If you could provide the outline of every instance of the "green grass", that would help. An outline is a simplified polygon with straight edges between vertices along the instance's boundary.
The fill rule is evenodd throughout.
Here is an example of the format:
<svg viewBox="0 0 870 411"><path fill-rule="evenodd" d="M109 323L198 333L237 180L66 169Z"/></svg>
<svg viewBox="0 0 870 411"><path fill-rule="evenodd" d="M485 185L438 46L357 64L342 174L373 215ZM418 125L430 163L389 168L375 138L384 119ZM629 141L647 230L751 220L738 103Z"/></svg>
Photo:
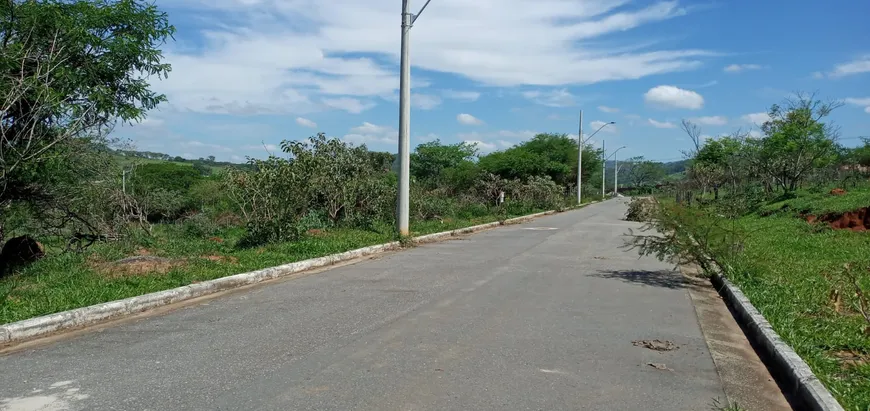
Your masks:
<svg viewBox="0 0 870 411"><path fill-rule="evenodd" d="M192 238L183 235L177 226L157 225L153 237L142 239L136 243L112 243L95 245L84 254L67 253L51 255L0 280L0 324L8 323L38 316L163 290L240 273L351 250L358 248L392 241L396 239L391 227L384 225L374 231L355 229L332 229L319 236L310 236L297 241L246 249L235 247L243 232L240 228L224 230L218 237L225 241L219 242L206 238ZM153 273L121 276L97 271L94 262L113 261L136 254L139 248L147 249L152 255L183 261L164 274ZM444 223L437 221L413 222L411 228L414 236L456 229L499 220L496 216L465 219L445 219ZM213 261L203 258L209 256L226 256L229 260Z"/></svg>
<svg viewBox="0 0 870 411"><path fill-rule="evenodd" d="M833 196L829 194L829 190L825 190L813 193L809 192L801 192L797 193L797 197L769 203L762 207L761 213L773 213L779 211L783 211L790 214L808 214L819 215L841 213L854 210L860 208L870 206L870 188L861 187L849 190L846 195L838 196Z"/></svg>
<svg viewBox="0 0 870 411"><path fill-rule="evenodd" d="M737 221L748 233L743 253L733 263L729 275L767 319L776 331L804 360L847 410L870 410L870 365L849 366L841 362L833 353L847 351L870 355L870 337L862 332L868 324L855 309L837 313L830 298L833 283L824 275L838 273L846 262L870 267L870 234L841 230L833 230L823 225L814 226L797 217L794 213L838 213L870 205L870 190L856 190L842 197L804 193L797 198L770 204L759 213L744 217ZM865 290L870 289L870 272L860 272L860 282ZM771 214L763 210L780 210L786 203L791 211ZM854 302L851 290L843 296Z"/></svg>

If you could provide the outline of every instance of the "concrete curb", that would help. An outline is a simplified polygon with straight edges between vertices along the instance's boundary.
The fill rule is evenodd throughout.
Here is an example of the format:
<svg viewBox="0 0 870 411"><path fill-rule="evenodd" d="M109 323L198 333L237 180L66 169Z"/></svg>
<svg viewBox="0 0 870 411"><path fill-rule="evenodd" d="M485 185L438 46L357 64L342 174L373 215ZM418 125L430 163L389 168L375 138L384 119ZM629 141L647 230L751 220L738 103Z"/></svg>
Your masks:
<svg viewBox="0 0 870 411"><path fill-rule="evenodd" d="M340 253L229 276L171 289L42 316L11 323L0 325L0 346L6 346L46 336L53 333L80 328L139 313L156 308L212 294L294 274L392 250L400 247L400 242L396 241L388 243L375 245ZM444 240L458 235L474 233L503 225L526 221L538 217L557 213L557 211L549 211L501 221L416 237L414 241L423 243ZM578 205L567 210L583 207ZM592 202L583 206L596 203Z"/></svg>
<svg viewBox="0 0 870 411"><path fill-rule="evenodd" d="M740 289L719 273L713 273L712 281L718 292L733 309L737 317L738 322L742 324L748 336L773 362L774 373L779 375L785 383L780 386L789 390L787 394L802 402L806 409L817 411L840 411L845 410L815 375L809 367L786 342L782 340L762 314L756 309Z"/></svg>

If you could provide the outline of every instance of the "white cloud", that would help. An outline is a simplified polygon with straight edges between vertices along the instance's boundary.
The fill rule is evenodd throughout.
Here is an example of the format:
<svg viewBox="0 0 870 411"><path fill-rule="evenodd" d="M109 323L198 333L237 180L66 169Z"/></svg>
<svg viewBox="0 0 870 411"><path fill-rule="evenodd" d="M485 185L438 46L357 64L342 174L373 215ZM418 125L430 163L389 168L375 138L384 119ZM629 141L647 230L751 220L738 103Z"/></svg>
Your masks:
<svg viewBox="0 0 870 411"><path fill-rule="evenodd" d="M442 90L442 94L445 98L459 100L468 101L472 102L477 100L481 97L481 92L471 91Z"/></svg>
<svg viewBox="0 0 870 411"><path fill-rule="evenodd" d="M411 102L412 106L424 110L429 110L434 108L441 104L442 102L441 98L433 95L419 94L411 94Z"/></svg>
<svg viewBox="0 0 870 411"><path fill-rule="evenodd" d="M758 70L762 69L763 66L756 64L732 64L724 67L723 71L729 73L738 73L743 71Z"/></svg>
<svg viewBox="0 0 870 411"><path fill-rule="evenodd" d="M460 124L469 125L482 125L483 121L477 118L470 114L462 113L456 116L457 120Z"/></svg>
<svg viewBox="0 0 870 411"><path fill-rule="evenodd" d="M770 120L769 114L765 112L760 112L754 113L747 114L741 117L744 122L756 125L761 125Z"/></svg>
<svg viewBox="0 0 870 411"><path fill-rule="evenodd" d="M396 66L400 38L393 33L397 10L393 0L274 1L256 0L176 0L164 6L181 22L196 17L200 23L178 36L179 42L168 47L164 55L173 68L168 80L161 81L155 88L167 95L175 108L200 112L233 114L292 113L301 114L333 107L314 103L326 96L372 97L392 94L399 87ZM606 48L600 47L600 38L683 16L688 12L675 1L659 1L643 6L631 5L625 0L570 1L566 0L486 0L478 1L448 1L429 8L422 22L414 27L414 68L449 73L488 85L503 86L561 86L630 79L695 69L714 52L694 49L660 49L627 41L611 42ZM417 90L427 84L415 76L412 86Z"/></svg>
<svg viewBox="0 0 870 411"><path fill-rule="evenodd" d="M606 106L600 105L602 106L598 106L598 109L603 112L608 113L618 113L620 110L618 108L614 108Z"/></svg>
<svg viewBox="0 0 870 411"><path fill-rule="evenodd" d="M676 128L675 124L671 122L660 122L653 119L648 119L649 124L650 124L654 127L658 128L669 129Z"/></svg>
<svg viewBox="0 0 870 411"><path fill-rule="evenodd" d="M270 153L274 153L274 152L279 150L278 146L274 144L263 144L259 145L249 145L242 147L243 149L248 150L263 150Z"/></svg>
<svg viewBox="0 0 870 411"><path fill-rule="evenodd" d="M698 124L702 125L715 126L721 126L727 124L728 121L726 117L720 116L704 116L700 117L692 118L691 121Z"/></svg>
<svg viewBox="0 0 870 411"><path fill-rule="evenodd" d="M848 98L844 99L845 102L849 104L861 106L865 106L864 110L866 113L870 113L870 97L866 97L864 98Z"/></svg>
<svg viewBox="0 0 870 411"><path fill-rule="evenodd" d="M344 97L329 99L323 99L322 102L326 105L330 107L346 111L353 114L358 114L372 108L377 104L370 102L364 102L356 98Z"/></svg>
<svg viewBox="0 0 870 411"><path fill-rule="evenodd" d="M755 129L751 129L748 133L749 137L754 138L759 138L763 137L763 133L759 130Z"/></svg>
<svg viewBox="0 0 870 411"><path fill-rule="evenodd" d="M812 77L815 79L820 79L824 78L824 73L817 71L812 73Z"/></svg>
<svg viewBox="0 0 870 411"><path fill-rule="evenodd" d="M860 98L855 98L849 97L851 98L845 98L844 101L849 104L857 105L862 106L870 106L870 97Z"/></svg>
<svg viewBox="0 0 870 411"><path fill-rule="evenodd" d="M230 152L234 151L232 148L220 145L201 142L202 141L197 141L185 141L180 143L179 145L184 148L201 148L223 152Z"/></svg>
<svg viewBox="0 0 870 411"><path fill-rule="evenodd" d="M660 85L647 91L644 96L646 102L650 104L664 107L679 108L695 110L701 109L704 104L704 100L702 96L694 91L682 89L674 86L666 85Z"/></svg>
<svg viewBox="0 0 870 411"><path fill-rule="evenodd" d="M379 144L398 143L398 132L394 128L387 126L382 126L367 122L363 122L363 124L359 126L351 128L348 134L343 137L344 141L358 145L363 144Z"/></svg>
<svg viewBox="0 0 870 411"><path fill-rule="evenodd" d="M494 143L489 143L479 140L464 140L465 143L474 144L477 148L480 153L483 154L489 153L494 151L499 147Z"/></svg>
<svg viewBox="0 0 870 411"><path fill-rule="evenodd" d="M593 131L601 129L601 132L612 133L616 133L617 129L615 125L611 124L607 125L609 123L602 121L593 121L589 123L589 124Z"/></svg>
<svg viewBox="0 0 870 411"><path fill-rule="evenodd" d="M295 121L298 125L309 128L317 128L317 124L313 121L302 117L297 117Z"/></svg>
<svg viewBox="0 0 870 411"><path fill-rule="evenodd" d="M559 90L539 91L541 90L528 91L521 93L524 97L538 104L550 107L569 107L576 104L574 96L565 89L557 89Z"/></svg>
<svg viewBox="0 0 870 411"><path fill-rule="evenodd" d="M515 130L501 130L496 132L489 132L485 133L475 132L461 133L457 134L457 138L463 141L479 143L478 147L481 154L486 154L493 151L506 149L512 147L521 142L530 139L539 132L528 130L513 131Z"/></svg>
<svg viewBox="0 0 870 411"><path fill-rule="evenodd" d="M835 78L865 73L870 72L870 55L866 55L849 62L836 65L832 71L828 73L829 77Z"/></svg>

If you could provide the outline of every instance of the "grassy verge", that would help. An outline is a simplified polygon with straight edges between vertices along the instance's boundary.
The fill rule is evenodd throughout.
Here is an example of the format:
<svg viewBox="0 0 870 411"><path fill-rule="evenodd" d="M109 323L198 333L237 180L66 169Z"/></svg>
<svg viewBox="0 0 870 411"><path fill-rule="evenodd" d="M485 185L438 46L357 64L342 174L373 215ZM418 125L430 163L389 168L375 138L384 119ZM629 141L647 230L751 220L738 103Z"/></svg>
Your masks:
<svg viewBox="0 0 870 411"><path fill-rule="evenodd" d="M768 204L760 212L740 218L737 223L748 232L743 253L729 262L732 268L728 274L766 318L781 337L792 346L847 410L869 410L870 405L870 337L864 331L867 324L858 311L853 288L847 288L840 303L830 292L836 287L831 275L842 271L844 264L850 263L857 267L870 267L870 233L834 230L824 226L809 224L796 215L802 213L819 214L848 211L870 205L870 190L862 190L839 197L823 194L803 194L796 198ZM865 290L870 289L870 272L859 272L858 280Z"/></svg>
<svg viewBox="0 0 870 411"><path fill-rule="evenodd" d="M183 235L176 226L155 226L154 236L135 244L107 243L95 245L85 253L68 253L52 255L0 280L0 324L12 322L62 311L163 290L240 273L332 254L396 240L391 227L384 225L371 230L351 229L333 229L292 242L271 244L256 248L238 248L236 244L244 232L240 229L229 229L212 238L193 238ZM422 235L472 226L500 220L496 215L476 218L418 222L412 224L413 235ZM114 269L110 262L136 255L146 255L166 258L169 262L143 267L145 272L124 272Z"/></svg>

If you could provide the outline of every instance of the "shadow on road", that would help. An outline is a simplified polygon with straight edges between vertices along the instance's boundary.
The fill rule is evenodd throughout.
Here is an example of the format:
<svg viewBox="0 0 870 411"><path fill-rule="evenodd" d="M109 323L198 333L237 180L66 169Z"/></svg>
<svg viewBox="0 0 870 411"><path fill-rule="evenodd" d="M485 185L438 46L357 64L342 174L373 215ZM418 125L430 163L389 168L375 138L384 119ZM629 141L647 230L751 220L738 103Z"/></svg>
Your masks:
<svg viewBox="0 0 870 411"><path fill-rule="evenodd" d="M622 270L620 271L614 270L601 272L591 275L596 277L620 280L624 282L672 289L679 289L687 287L689 285L681 274L668 270L653 271L641 270Z"/></svg>

